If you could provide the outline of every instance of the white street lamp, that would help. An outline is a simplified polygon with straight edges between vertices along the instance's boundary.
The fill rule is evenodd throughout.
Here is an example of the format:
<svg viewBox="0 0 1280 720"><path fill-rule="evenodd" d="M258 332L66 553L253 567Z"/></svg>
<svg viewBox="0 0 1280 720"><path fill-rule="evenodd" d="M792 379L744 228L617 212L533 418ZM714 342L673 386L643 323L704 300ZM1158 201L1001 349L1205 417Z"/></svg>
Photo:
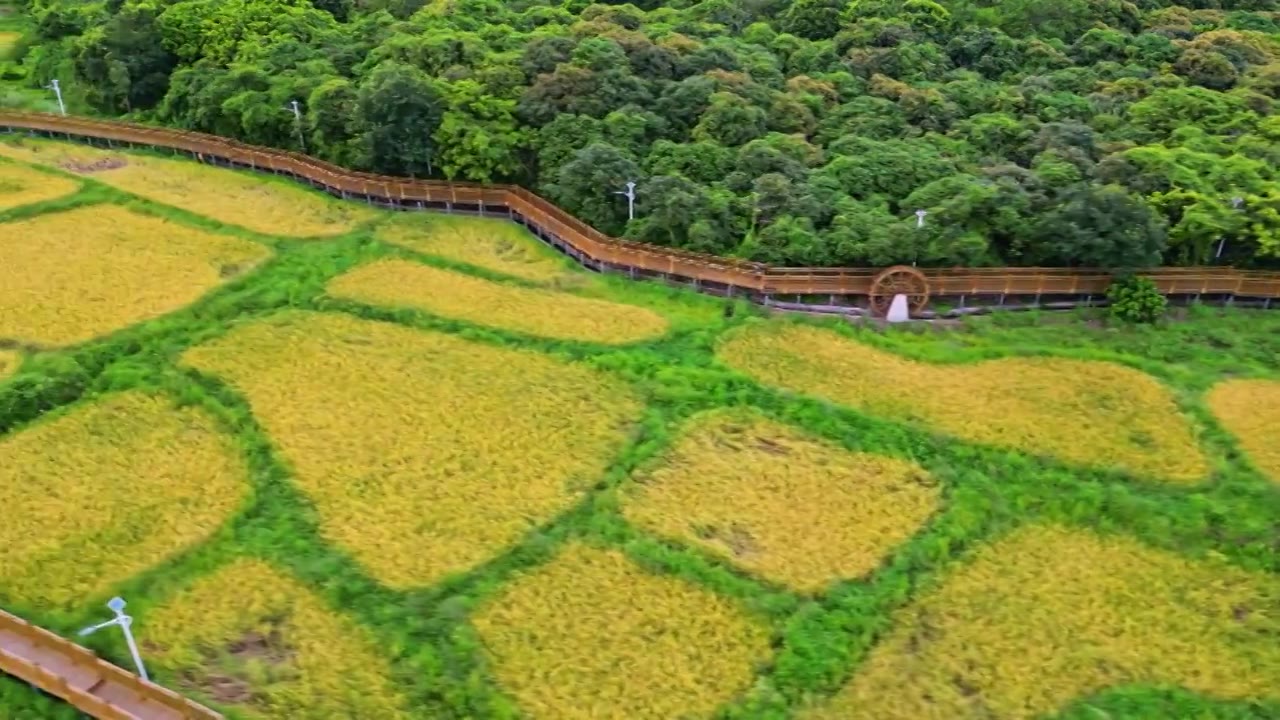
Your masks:
<svg viewBox="0 0 1280 720"><path fill-rule="evenodd" d="M302 130L302 115L298 100L292 100L287 109L291 109L295 117L295 128L302 152L306 151L304 138Z"/></svg>
<svg viewBox="0 0 1280 720"><path fill-rule="evenodd" d="M1239 196L1231 197L1231 201L1233 209L1239 210L1242 206L1245 200ZM1215 256L1215 260L1221 258L1225 247L1225 237L1220 239Z"/></svg>
<svg viewBox="0 0 1280 720"><path fill-rule="evenodd" d="M149 679L130 628L133 621L132 617L123 613L126 603L121 597L113 597L106 603L107 607L115 613L116 617L112 619L83 629L78 632L79 636L86 636L106 627L117 625L121 628L133 660L137 668L139 676L145 681Z"/></svg>
<svg viewBox="0 0 1280 720"><path fill-rule="evenodd" d="M919 229L924 227L924 219L928 214L928 212L922 209L915 211L915 215L917 218L917 223L916 227Z"/></svg>
<svg viewBox="0 0 1280 720"><path fill-rule="evenodd" d="M67 115L60 87L59 79L51 79L51 84L45 87L54 91L60 111L63 116Z"/></svg>
<svg viewBox="0 0 1280 720"><path fill-rule="evenodd" d="M634 220L634 207L636 196L635 190L636 186L636 182L626 182L626 191L614 191L614 194L625 196L628 200L628 220Z"/></svg>

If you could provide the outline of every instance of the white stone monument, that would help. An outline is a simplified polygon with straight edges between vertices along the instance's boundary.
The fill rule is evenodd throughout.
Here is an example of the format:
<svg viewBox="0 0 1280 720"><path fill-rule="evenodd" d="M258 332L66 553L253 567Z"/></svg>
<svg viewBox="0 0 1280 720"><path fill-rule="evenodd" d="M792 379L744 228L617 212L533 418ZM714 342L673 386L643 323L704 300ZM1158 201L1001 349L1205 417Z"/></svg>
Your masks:
<svg viewBox="0 0 1280 720"><path fill-rule="evenodd" d="M889 323L901 323L909 320L910 316L908 304L908 299L906 295L900 293L894 295L889 309L887 313L886 318Z"/></svg>

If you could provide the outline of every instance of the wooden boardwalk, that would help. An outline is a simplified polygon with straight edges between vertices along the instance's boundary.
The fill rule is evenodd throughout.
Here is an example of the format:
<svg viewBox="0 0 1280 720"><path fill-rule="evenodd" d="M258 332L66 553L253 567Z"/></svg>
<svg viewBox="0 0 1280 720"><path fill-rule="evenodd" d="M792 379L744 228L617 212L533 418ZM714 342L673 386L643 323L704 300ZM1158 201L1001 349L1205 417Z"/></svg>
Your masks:
<svg viewBox="0 0 1280 720"><path fill-rule="evenodd" d="M90 716L104 720L221 720L222 715L109 663L96 656L93 652L6 612L0 610L0 671L16 677L69 703Z"/></svg>
<svg viewBox="0 0 1280 720"><path fill-rule="evenodd" d="M159 148L189 154L200 161L289 176L342 198L397 208L433 209L506 217L525 225L538 236L589 268L683 284L703 292L744 297L766 304L787 299L815 307L859 307L882 310L894 293L909 295L914 315L922 312L930 298L949 298L974 307L1005 305L1005 299L1024 299L1026 303L1093 304L1113 281L1110 271L1087 268L953 268L949 269L879 268L784 268L612 238L530 191L516 186L413 180L353 171L298 153L254 146L212 135L136 124L75 117L0 110L0 131L32 133L102 144ZM1241 271L1230 267L1164 267L1144 271L1166 295L1179 298L1245 302L1267 306L1280 297L1280 272Z"/></svg>

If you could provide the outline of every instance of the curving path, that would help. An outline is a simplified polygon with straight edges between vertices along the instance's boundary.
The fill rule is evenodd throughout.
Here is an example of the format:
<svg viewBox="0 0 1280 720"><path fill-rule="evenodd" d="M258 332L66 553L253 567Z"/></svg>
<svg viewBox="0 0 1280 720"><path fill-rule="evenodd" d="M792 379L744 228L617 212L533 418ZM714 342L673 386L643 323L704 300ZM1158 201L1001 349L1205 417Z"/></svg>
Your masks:
<svg viewBox="0 0 1280 720"><path fill-rule="evenodd" d="M1007 307L1006 298L1020 307L1052 307L1094 304L1112 282L1112 273L1098 269L1026 268L886 269L864 268L784 268L622 240L605 235L539 196L516 186L412 180L353 171L297 153L253 146L212 135L126 123L65 116L0 110L0 131L33 133L109 144L136 145L188 153L201 161L291 176L341 198L405 209L418 208L505 216L523 224L547 242L593 270L662 279L688 285L701 292L744 297L768 305L788 309L861 314L884 311L893 292L908 294L917 317L935 316L924 309L930 296L958 299L961 308ZM1174 297L1231 303L1238 300L1268 307L1280 296L1280 272L1241 271L1228 267L1157 268L1143 274L1152 278L1163 293Z"/></svg>
<svg viewBox="0 0 1280 720"><path fill-rule="evenodd" d="M101 659L89 650L0 610L0 670L64 700L93 717L103 720L221 720L223 716Z"/></svg>

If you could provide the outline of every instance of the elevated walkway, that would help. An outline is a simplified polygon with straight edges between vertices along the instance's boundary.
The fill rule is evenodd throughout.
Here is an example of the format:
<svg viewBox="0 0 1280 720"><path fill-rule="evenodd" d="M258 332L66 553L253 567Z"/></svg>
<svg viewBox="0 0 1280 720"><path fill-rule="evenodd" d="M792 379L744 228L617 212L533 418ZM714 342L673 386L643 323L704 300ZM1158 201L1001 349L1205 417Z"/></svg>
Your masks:
<svg viewBox="0 0 1280 720"><path fill-rule="evenodd" d="M69 703L90 716L104 720L222 720L222 715L141 678L101 659L91 651L6 612L0 610L0 671L16 677Z"/></svg>

